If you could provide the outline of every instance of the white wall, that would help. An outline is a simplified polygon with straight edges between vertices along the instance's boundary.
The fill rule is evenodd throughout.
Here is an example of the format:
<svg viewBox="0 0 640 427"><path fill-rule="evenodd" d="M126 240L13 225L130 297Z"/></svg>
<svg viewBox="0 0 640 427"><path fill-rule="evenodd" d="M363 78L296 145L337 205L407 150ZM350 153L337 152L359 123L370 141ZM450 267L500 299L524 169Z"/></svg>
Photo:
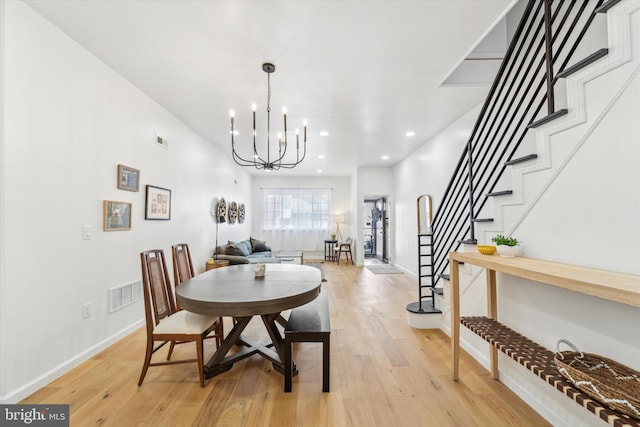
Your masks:
<svg viewBox="0 0 640 427"><path fill-rule="evenodd" d="M9 403L20 399L141 324L144 317L142 301L108 314L108 289L140 279L140 251L161 247L169 257L171 244L187 242L199 271L204 271L204 261L210 256L214 240L214 223L209 210L213 199L220 196L244 202L251 212L251 177L237 168L223 154L22 2L2 2L5 14L1 29L3 45L2 80L3 89L1 157L1 225L0 328L0 399ZM171 221L144 221L144 187L145 183L172 189ZM133 218L131 231L102 232L102 201L106 199L133 202ZM127 192L116 188L116 167L121 163L141 170L141 192ZM81 320L81 304L91 301L92 317ZM92 240L82 240L82 225L92 226ZM156 133L169 141L168 150L155 144ZM235 227L234 235L249 234L249 223Z"/></svg>
<svg viewBox="0 0 640 427"><path fill-rule="evenodd" d="M330 233L335 232L335 224L331 224L329 231L306 231L302 232L286 231L267 231L262 229L263 219L261 212L263 204L263 189L274 188L290 188L331 189L332 199L331 214L345 214L345 223L340 225L341 236L346 239L352 226L353 220L351 201L350 177L331 176L285 177L275 176L254 176L252 185L253 205L257 208L252 212L246 212L251 222L251 229L255 237L266 241L275 250L305 250L324 251L324 240L329 238Z"/></svg>
<svg viewBox="0 0 640 427"><path fill-rule="evenodd" d="M433 212L436 212L451 176L470 134L472 128L479 113L480 107L476 107L453 123L400 162L393 169L393 192L395 197L394 212L395 240L395 257L394 264L417 276L418 255L417 250L417 216L416 199L423 194L428 194L432 196L433 204Z"/></svg>

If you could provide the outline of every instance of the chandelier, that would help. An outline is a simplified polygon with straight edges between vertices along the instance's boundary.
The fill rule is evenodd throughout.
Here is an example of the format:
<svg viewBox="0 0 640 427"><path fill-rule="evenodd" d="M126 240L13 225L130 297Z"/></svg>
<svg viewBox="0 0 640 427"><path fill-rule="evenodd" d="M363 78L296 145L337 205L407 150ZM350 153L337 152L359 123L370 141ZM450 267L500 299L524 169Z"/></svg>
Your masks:
<svg viewBox="0 0 640 427"><path fill-rule="evenodd" d="M270 100L271 96L270 75L275 72L275 65L266 62L262 66L263 71L267 73L267 122L266 151L259 155L256 143L256 103L252 104L253 118L253 155L251 159L244 158L238 154L236 150L234 137L236 133L235 126L235 114L233 110L230 111L231 121L231 133L232 155L233 159L238 165L243 166L254 167L259 170L277 170L281 168L289 169L293 168L304 160L306 153L306 147L307 121L303 120L303 148L301 153L300 146L300 133L298 129L295 130L296 138L296 157L294 163L293 159L284 161L288 146L287 133L287 112L286 107L282 108L284 123L284 128L282 133L278 133L277 154L272 157L270 135L271 128L270 123Z"/></svg>

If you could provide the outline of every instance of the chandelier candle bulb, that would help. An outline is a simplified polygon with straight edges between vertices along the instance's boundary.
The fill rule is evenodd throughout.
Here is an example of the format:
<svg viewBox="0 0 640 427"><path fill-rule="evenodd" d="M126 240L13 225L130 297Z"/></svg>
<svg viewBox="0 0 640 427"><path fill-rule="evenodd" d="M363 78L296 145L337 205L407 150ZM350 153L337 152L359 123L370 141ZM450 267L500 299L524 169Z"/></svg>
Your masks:
<svg viewBox="0 0 640 427"><path fill-rule="evenodd" d="M256 124L256 105L254 102L252 105L252 109L253 123L254 136L255 138Z"/></svg>
<svg viewBox="0 0 640 427"><path fill-rule="evenodd" d="M285 139L286 141L287 123L287 116L286 118L287 111L286 107L283 107L282 110L284 118L284 125Z"/></svg>
<svg viewBox="0 0 640 427"><path fill-rule="evenodd" d="M231 123L231 127L232 141L233 142L234 123L234 110L230 110L229 114L230 114Z"/></svg>

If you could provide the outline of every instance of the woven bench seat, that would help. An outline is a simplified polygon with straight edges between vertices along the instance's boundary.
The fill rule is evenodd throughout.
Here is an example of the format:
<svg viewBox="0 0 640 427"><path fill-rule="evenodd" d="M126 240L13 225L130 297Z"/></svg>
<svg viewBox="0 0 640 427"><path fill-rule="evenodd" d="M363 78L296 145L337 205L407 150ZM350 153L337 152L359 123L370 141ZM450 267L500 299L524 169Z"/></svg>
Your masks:
<svg viewBox="0 0 640 427"><path fill-rule="evenodd" d="M629 426L640 427L640 421L634 419L604 406L576 388L559 373L554 361L554 353L531 340L496 321L479 315L478 317L461 317L461 324L531 371L561 392L606 422L617 427L625 427Z"/></svg>

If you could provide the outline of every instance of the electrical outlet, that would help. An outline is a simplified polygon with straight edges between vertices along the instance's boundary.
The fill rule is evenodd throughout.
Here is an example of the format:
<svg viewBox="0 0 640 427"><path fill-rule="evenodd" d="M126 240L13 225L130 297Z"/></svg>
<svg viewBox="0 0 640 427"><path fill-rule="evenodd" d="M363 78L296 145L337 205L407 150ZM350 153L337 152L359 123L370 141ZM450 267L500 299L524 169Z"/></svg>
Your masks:
<svg viewBox="0 0 640 427"><path fill-rule="evenodd" d="M81 313L81 317L84 319L89 318L91 315L91 303L89 302L82 304Z"/></svg>

